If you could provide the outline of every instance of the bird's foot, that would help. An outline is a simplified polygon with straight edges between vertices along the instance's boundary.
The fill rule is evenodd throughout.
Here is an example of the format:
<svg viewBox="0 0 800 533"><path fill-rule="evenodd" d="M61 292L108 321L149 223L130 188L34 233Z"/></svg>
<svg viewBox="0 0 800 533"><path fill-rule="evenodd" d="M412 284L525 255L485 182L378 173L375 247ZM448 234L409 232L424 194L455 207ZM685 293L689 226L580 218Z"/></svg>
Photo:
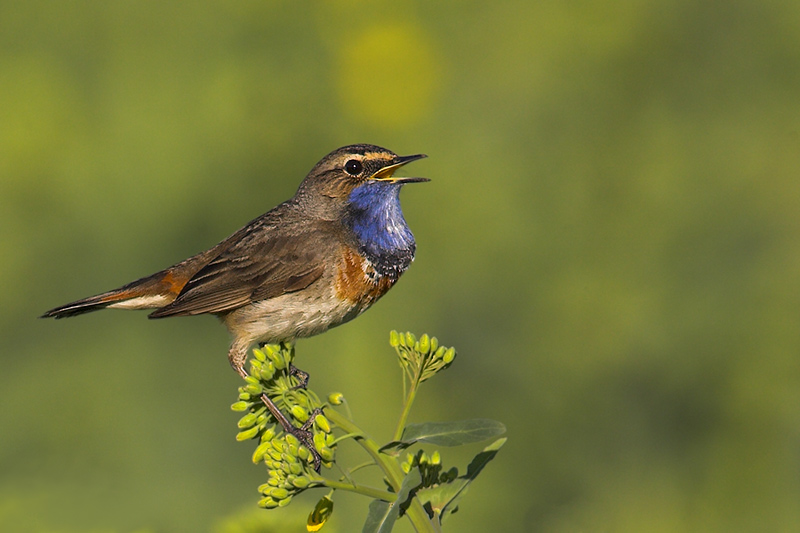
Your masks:
<svg viewBox="0 0 800 533"><path fill-rule="evenodd" d="M298 384L291 388L294 390L297 389L306 389L309 381L309 373L301 370L292 364L290 364L289 369L289 374L297 379Z"/></svg>
<svg viewBox="0 0 800 533"><path fill-rule="evenodd" d="M269 397L266 393L262 393L260 398L272 415L282 427L285 433L292 435L309 450L313 458L313 462L314 470L319 473L322 459L314 444L311 428L317 416L322 414L322 408L317 408L313 409L310 414L308 420L299 428L293 425L289 418L285 415ZM309 374L299 369L290 363L288 373L297 380L297 385L291 387L291 390L300 389L306 389L309 379ZM243 379L247 379L248 375L244 368L244 364L233 364L234 368ZM264 343L258 345L263 347Z"/></svg>
<svg viewBox="0 0 800 533"><path fill-rule="evenodd" d="M311 412L307 421L299 428L295 427L291 422L265 393L261 393L261 397L262 401L274 417L281 425L283 429L287 434L291 434L307 448L313 457L314 470L319 473L321 465L321 457L314 444L313 439L313 434L310 429L314 422L316 416L322 413L321 408L316 408Z"/></svg>

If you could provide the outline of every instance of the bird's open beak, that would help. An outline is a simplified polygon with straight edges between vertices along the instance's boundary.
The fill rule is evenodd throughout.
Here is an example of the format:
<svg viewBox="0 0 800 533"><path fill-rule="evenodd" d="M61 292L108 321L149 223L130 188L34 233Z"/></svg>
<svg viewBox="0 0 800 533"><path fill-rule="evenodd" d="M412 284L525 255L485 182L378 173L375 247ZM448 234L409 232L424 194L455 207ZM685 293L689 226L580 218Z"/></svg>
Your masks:
<svg viewBox="0 0 800 533"><path fill-rule="evenodd" d="M415 154L417 155L403 156L397 156L393 163L381 169L370 177L371 180L393 183L403 183L426 182L431 180L427 178L417 177L394 177L393 175L397 169L413 161L427 157L425 154Z"/></svg>

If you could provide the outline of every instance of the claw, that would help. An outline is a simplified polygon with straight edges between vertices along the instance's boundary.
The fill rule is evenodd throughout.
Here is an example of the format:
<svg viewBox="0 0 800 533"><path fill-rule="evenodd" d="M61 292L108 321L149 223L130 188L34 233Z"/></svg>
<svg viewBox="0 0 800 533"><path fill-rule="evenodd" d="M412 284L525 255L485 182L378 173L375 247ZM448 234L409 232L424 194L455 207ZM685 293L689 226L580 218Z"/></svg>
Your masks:
<svg viewBox="0 0 800 533"><path fill-rule="evenodd" d="M289 370L289 374L297 379L298 384L291 388L294 390L297 389L306 389L309 381L309 374L306 372L301 370L292 364L290 364Z"/></svg>
<svg viewBox="0 0 800 533"><path fill-rule="evenodd" d="M286 433L291 434L297 438L300 442L308 448L313 457L314 467L315 472L319 472L321 467L321 457L314 444L313 439L313 434L309 429L313 423L317 415L321 414L321 409L317 408L313 410L308 419L300 428L295 427L285 415L280 410L268 396L264 392L261 396L262 401L274 417L281 425Z"/></svg>

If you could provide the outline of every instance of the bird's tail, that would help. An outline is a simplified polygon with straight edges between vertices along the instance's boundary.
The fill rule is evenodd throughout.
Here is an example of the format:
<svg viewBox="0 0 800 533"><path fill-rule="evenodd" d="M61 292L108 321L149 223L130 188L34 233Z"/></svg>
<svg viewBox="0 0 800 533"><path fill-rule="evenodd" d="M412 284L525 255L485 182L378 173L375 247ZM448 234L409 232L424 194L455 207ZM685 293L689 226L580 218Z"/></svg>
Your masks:
<svg viewBox="0 0 800 533"><path fill-rule="evenodd" d="M174 301L191 278L223 250L231 240L238 237L245 228L208 250L200 253L157 273L134 281L119 288L57 307L44 313L41 318L63 318L107 308L132 309L158 309Z"/></svg>
<svg viewBox="0 0 800 533"><path fill-rule="evenodd" d="M178 268L183 265L176 266L127 284L117 289L79 300L52 309L43 314L40 318L63 318L107 308L134 309L150 309L163 307L174 300L188 280L190 276L186 269Z"/></svg>

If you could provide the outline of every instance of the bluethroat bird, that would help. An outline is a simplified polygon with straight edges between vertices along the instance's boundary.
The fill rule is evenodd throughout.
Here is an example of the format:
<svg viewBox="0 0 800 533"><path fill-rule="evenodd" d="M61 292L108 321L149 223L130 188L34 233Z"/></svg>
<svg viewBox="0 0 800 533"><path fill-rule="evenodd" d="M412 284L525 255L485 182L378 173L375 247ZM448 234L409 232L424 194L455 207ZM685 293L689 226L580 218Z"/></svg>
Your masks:
<svg viewBox="0 0 800 533"><path fill-rule="evenodd" d="M63 318L105 308L128 309L155 309L148 318L195 315L208 313L217 315L226 325L233 338L228 357L233 369L244 378L248 349L254 344L289 342L321 333L358 316L389 290L415 258L415 240L403 216L399 199L400 188L407 183L430 181L426 178L393 176L400 167L425 155L399 156L384 148L365 143L338 148L318 162L301 183L294 197L254 220L212 248L156 273L107 292L76 301L47 311L42 317ZM287 431L297 434L297 430L265 395L263 400Z"/></svg>

